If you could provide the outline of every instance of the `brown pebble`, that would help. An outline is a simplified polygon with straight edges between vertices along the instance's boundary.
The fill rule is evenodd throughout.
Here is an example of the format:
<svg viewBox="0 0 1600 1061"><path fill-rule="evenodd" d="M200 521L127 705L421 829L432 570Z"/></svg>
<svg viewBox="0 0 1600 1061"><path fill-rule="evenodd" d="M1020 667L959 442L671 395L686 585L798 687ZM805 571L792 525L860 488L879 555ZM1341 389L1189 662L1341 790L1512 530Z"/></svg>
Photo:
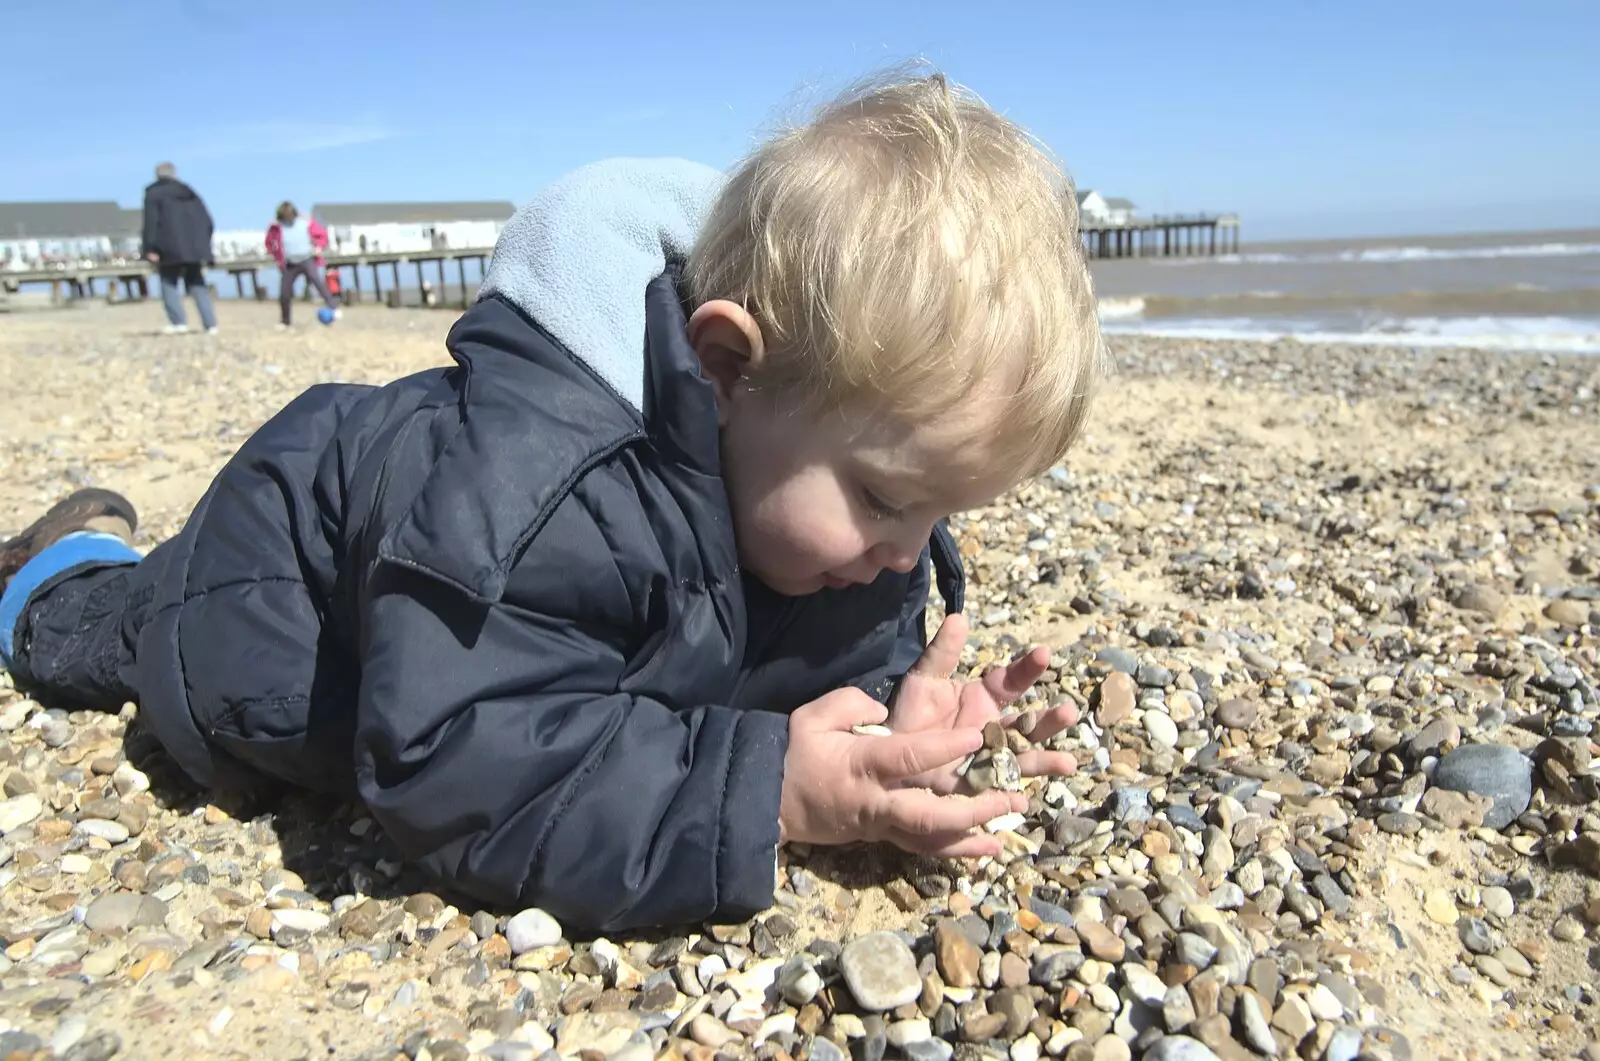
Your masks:
<svg viewBox="0 0 1600 1061"><path fill-rule="evenodd" d="M1110 729L1130 718L1137 701L1137 686L1132 678L1122 672L1114 672L1106 677L1097 690L1096 720L1102 728Z"/></svg>
<svg viewBox="0 0 1600 1061"><path fill-rule="evenodd" d="M433 921L444 909L446 904L438 896L428 892L419 892L407 898L403 909L423 922Z"/></svg>
<svg viewBox="0 0 1600 1061"><path fill-rule="evenodd" d="M36 839L45 843L58 843L66 840L71 834L73 826L71 822L58 818L51 818L38 821L34 826Z"/></svg>
<svg viewBox="0 0 1600 1061"><path fill-rule="evenodd" d="M219 825L227 822L231 819L227 812L212 804L208 804L204 810L204 820L207 825Z"/></svg>
<svg viewBox="0 0 1600 1061"><path fill-rule="evenodd" d="M982 955L953 920L942 920L935 926L935 940L938 969L946 985L962 988L975 987L978 983L978 969Z"/></svg>
<svg viewBox="0 0 1600 1061"><path fill-rule="evenodd" d="M1077 933L1093 956L1099 959L1115 963L1123 961L1127 949L1121 938L1100 922L1085 920L1076 925Z"/></svg>
<svg viewBox="0 0 1600 1061"><path fill-rule="evenodd" d="M931 970L922 977L923 990L916 1004L922 1016L932 1019L944 1001L945 995L945 984L936 970Z"/></svg>
<svg viewBox="0 0 1600 1061"><path fill-rule="evenodd" d="M909 882L902 878L894 879L884 888L889 897L899 909L905 912L913 912L921 906L922 900L916 890Z"/></svg>
<svg viewBox="0 0 1600 1061"><path fill-rule="evenodd" d="M1030 980L1030 969L1029 964L1016 954L1007 952L1002 956L1000 964L1000 983L1007 988L1019 988L1027 986Z"/></svg>
<svg viewBox="0 0 1600 1061"><path fill-rule="evenodd" d="M989 1012L969 1018L964 1023L962 1029L962 1038L967 1042L980 1042L997 1037L1006 1028L1007 1018L1003 1013Z"/></svg>
<svg viewBox="0 0 1600 1061"><path fill-rule="evenodd" d="M100 756L91 760L89 767L90 772L97 776L109 776L114 773L120 762L120 758L113 756Z"/></svg>
<svg viewBox="0 0 1600 1061"><path fill-rule="evenodd" d="M130 836L138 836L142 834L148 822L150 813L149 805L144 803L125 803L116 819L121 824L129 830Z"/></svg>
<svg viewBox="0 0 1600 1061"><path fill-rule="evenodd" d="M147 868L144 863L136 859L129 859L118 866L114 874L116 881L123 887L130 891L137 892L144 892L147 884Z"/></svg>
<svg viewBox="0 0 1600 1061"><path fill-rule="evenodd" d="M153 951L139 960L129 969L128 977L136 983L141 982L148 976L154 973L164 971L171 968L174 958L170 952L158 949Z"/></svg>
<svg viewBox="0 0 1600 1061"><path fill-rule="evenodd" d="M264 991L282 991L293 987L298 981L297 974L273 962L257 971L251 979L251 984Z"/></svg>
<svg viewBox="0 0 1600 1061"><path fill-rule="evenodd" d="M493 967L504 967L509 964L512 956L509 942L505 936L497 933L483 942L479 950L480 956Z"/></svg>
<svg viewBox="0 0 1600 1061"><path fill-rule="evenodd" d="M1006 949L1025 961L1031 960L1038 943L1032 936L1018 928L1004 934L1003 942Z"/></svg>
<svg viewBox="0 0 1600 1061"><path fill-rule="evenodd" d="M261 908L256 908L246 916L245 927L247 932L259 939L269 939L271 935L272 924L273 920L271 911Z"/></svg>
<svg viewBox="0 0 1600 1061"><path fill-rule="evenodd" d="M1140 841L1141 849L1147 857L1154 858L1172 854L1171 839L1159 830L1152 829L1144 833Z"/></svg>

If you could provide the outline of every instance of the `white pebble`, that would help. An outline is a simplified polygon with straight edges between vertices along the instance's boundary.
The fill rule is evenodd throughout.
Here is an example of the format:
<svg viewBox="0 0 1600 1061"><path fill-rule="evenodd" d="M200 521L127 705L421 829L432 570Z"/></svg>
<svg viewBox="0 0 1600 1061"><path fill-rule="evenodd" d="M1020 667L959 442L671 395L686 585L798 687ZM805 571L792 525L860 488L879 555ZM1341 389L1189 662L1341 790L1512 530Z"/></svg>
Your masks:
<svg viewBox="0 0 1600 1061"><path fill-rule="evenodd" d="M542 947L552 946L560 942L562 935L562 928L552 916L538 908L529 908L513 916L507 923L505 934L513 954L519 954Z"/></svg>
<svg viewBox="0 0 1600 1061"><path fill-rule="evenodd" d="M1176 747L1179 738L1177 726L1170 717L1160 711L1150 710L1144 714L1143 724L1149 739L1157 746L1168 749Z"/></svg>
<svg viewBox="0 0 1600 1061"><path fill-rule="evenodd" d="M985 830L990 833L997 833L1005 831L1015 831L1024 826L1027 820L1022 813L1012 812L1001 815L986 822L984 826Z"/></svg>
<svg viewBox="0 0 1600 1061"><path fill-rule="evenodd" d="M149 777L125 760L114 769L111 780L120 796L125 797L150 790Z"/></svg>
<svg viewBox="0 0 1600 1061"><path fill-rule="evenodd" d="M1314 1016L1323 1021L1338 1021L1344 1017L1344 1009L1342 1004L1334 993L1325 985L1318 983L1306 996L1304 1000Z"/></svg>
<svg viewBox="0 0 1600 1061"><path fill-rule="evenodd" d="M39 796L33 793L26 793L0 802L0 833L8 834L36 820L43 813L43 804Z"/></svg>
<svg viewBox="0 0 1600 1061"><path fill-rule="evenodd" d="M90 818L79 821L74 828L75 832L104 840L108 843L114 845L126 842L131 837L128 828L119 822L101 819Z"/></svg>
<svg viewBox="0 0 1600 1061"><path fill-rule="evenodd" d="M1011 1044L1009 1054L1011 1061L1039 1061L1041 1050L1039 1041L1033 1032L1029 1032Z"/></svg>
<svg viewBox="0 0 1600 1061"><path fill-rule="evenodd" d="M58 1055L64 1054L80 1041L88 1031L87 1021L82 1016L72 1016L63 1020L50 1040L51 1050Z"/></svg>
<svg viewBox="0 0 1600 1061"><path fill-rule="evenodd" d="M276 909L272 913L274 935L281 928L290 928L312 933L318 932L328 927L331 921L330 915L318 911L294 908Z"/></svg>
<svg viewBox="0 0 1600 1061"><path fill-rule="evenodd" d="M80 874L87 873L93 865L88 857L78 853L69 853L61 856L59 864L60 872L68 874Z"/></svg>

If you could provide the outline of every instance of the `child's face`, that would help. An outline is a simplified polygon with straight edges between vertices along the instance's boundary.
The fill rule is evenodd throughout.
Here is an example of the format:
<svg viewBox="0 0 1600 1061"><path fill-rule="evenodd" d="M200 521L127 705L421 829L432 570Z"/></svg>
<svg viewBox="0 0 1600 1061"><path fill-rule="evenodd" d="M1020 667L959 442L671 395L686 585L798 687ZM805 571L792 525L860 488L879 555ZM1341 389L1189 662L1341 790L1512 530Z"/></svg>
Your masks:
<svg viewBox="0 0 1600 1061"><path fill-rule="evenodd" d="M982 424L988 409L977 409L931 424L905 428L881 418L850 418L838 413L815 416L795 410L781 399L746 390L729 404L722 432L722 463L742 565L779 594L797 596L874 580L884 568L905 572L914 568L936 521L954 512L986 504L1014 485L1010 477L985 466Z"/></svg>

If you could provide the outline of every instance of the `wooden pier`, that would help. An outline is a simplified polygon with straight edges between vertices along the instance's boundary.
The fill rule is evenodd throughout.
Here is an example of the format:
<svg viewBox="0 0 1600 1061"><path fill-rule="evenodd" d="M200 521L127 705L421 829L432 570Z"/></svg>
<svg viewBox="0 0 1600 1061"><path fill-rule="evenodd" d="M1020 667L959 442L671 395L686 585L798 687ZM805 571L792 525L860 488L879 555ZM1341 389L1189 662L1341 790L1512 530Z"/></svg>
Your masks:
<svg viewBox="0 0 1600 1061"><path fill-rule="evenodd" d="M1121 224L1086 223L1079 228L1086 252L1090 258L1188 257L1238 253L1240 221L1237 215L1182 215L1131 220Z"/></svg>
<svg viewBox="0 0 1600 1061"><path fill-rule="evenodd" d="M482 247L405 252L378 252L325 255L325 267L340 270L340 299L348 305L371 301L394 307L401 306L402 268L415 269L416 285L425 306L469 307L472 295L466 276L466 263L477 261L481 277L494 248ZM1079 230L1088 257L1098 259L1213 256L1238 252L1240 222L1236 214L1160 216L1117 224L1087 222ZM49 284L54 302L98 297L96 285L103 282L108 300L117 301L117 288L122 287L122 300L142 300L150 297L150 282L157 268L144 260L59 266L0 272L0 288L13 292L28 284ZM259 280L261 270L277 271L277 264L270 259L242 259L215 263L207 272L226 273L233 281L237 297L263 300L268 297ZM447 274L447 264L455 263L455 285ZM363 270L370 270L370 285L363 284ZM429 273L436 271L437 285L429 285ZM446 294L454 286L458 297L449 300Z"/></svg>
<svg viewBox="0 0 1600 1061"><path fill-rule="evenodd" d="M340 298L346 305L370 301L397 307L401 306L402 267L415 267L416 286L426 305L468 307L472 298L465 271L468 262L477 261L480 277L486 270L493 248L438 249L429 251L325 255L324 266L340 270ZM143 259L81 266L73 265L0 272L0 286L11 292L30 284L49 284L53 300L97 298L96 283L104 282L106 298L116 301L119 285L126 301L149 299L150 284L158 269ZM237 297L244 299L247 285L252 299L264 300L268 297L259 280L261 270L277 271L277 263L270 259L243 259L218 262L205 271L228 274L233 280ZM362 281L362 269L371 269L370 298ZM456 282L452 285L446 271L448 262L455 262ZM437 286L429 284L428 266L436 267ZM459 297L450 301L445 294L454 285ZM435 301L428 302L425 293L431 290ZM385 288L385 272L390 276Z"/></svg>

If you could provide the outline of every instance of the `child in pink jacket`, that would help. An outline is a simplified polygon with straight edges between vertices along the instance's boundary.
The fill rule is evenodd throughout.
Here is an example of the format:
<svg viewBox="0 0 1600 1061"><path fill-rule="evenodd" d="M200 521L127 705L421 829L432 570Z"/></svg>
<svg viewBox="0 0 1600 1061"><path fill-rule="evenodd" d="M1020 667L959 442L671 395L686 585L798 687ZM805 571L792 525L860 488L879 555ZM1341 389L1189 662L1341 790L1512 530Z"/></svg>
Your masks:
<svg viewBox="0 0 1600 1061"><path fill-rule="evenodd" d="M296 279L301 276L314 288L335 316L340 315L322 274L322 252L329 243L326 229L311 215L301 217L293 203L286 201L277 208L276 219L266 233L266 248L280 266L280 289L281 329L291 325L292 296Z"/></svg>

